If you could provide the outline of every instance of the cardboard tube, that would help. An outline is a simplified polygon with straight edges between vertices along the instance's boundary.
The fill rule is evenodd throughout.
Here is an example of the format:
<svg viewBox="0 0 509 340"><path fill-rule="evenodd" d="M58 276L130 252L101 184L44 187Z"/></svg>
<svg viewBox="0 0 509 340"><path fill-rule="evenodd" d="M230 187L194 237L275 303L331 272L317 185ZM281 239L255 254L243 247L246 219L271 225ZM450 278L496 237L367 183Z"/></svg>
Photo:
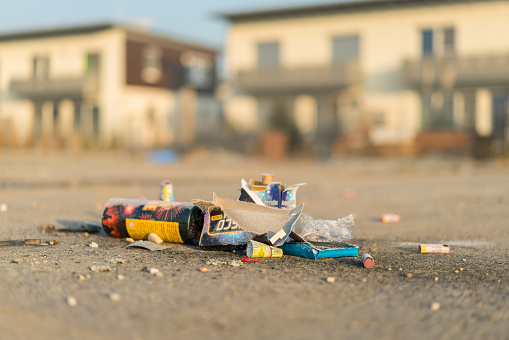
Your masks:
<svg viewBox="0 0 509 340"><path fill-rule="evenodd" d="M262 182L265 186L266 185L272 182L273 180L273 174L262 174Z"/></svg>
<svg viewBox="0 0 509 340"><path fill-rule="evenodd" d="M371 255L366 253L367 254L363 254L362 257L363 266L368 269L373 267L374 265L374 261Z"/></svg>
<svg viewBox="0 0 509 340"><path fill-rule="evenodd" d="M255 241L251 241L248 242L246 250L247 256L250 258L254 258L275 257L282 257L283 253L281 248L274 247Z"/></svg>
<svg viewBox="0 0 509 340"><path fill-rule="evenodd" d="M418 249L419 253L449 253L451 248L447 245L439 244L419 244Z"/></svg>

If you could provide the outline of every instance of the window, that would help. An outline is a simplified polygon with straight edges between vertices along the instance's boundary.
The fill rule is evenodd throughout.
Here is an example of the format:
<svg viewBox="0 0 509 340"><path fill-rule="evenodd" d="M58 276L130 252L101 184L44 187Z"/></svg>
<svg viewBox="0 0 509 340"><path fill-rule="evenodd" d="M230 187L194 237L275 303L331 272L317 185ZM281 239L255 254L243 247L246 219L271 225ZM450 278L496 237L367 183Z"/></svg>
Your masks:
<svg viewBox="0 0 509 340"><path fill-rule="evenodd" d="M86 58L86 74L96 74L99 72L100 68L100 55L97 53L88 53Z"/></svg>
<svg viewBox="0 0 509 340"><path fill-rule="evenodd" d="M258 44L258 67L275 67L279 65L279 42L265 42Z"/></svg>
<svg viewBox="0 0 509 340"><path fill-rule="evenodd" d="M156 83L161 79L162 75L162 61L163 51L156 46L150 46L142 51L142 63L141 76L142 80L148 83Z"/></svg>
<svg viewBox="0 0 509 340"><path fill-rule="evenodd" d="M359 37L356 35L349 35L347 36L337 36L333 38L333 62L337 62L354 61L359 59Z"/></svg>
<svg viewBox="0 0 509 340"><path fill-rule="evenodd" d="M441 56L454 54L455 46L455 29L452 27L447 27L445 28L425 29L421 31L422 43L422 56Z"/></svg>
<svg viewBox="0 0 509 340"><path fill-rule="evenodd" d="M49 58L46 56L37 56L33 58L33 78L36 79L47 79L49 75Z"/></svg>

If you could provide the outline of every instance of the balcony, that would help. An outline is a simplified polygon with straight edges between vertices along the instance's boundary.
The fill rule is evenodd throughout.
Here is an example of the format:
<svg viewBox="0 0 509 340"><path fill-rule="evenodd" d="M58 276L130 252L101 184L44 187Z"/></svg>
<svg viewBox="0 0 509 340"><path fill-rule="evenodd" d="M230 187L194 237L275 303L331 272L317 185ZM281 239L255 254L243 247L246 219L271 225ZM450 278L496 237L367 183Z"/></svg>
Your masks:
<svg viewBox="0 0 509 340"><path fill-rule="evenodd" d="M438 86L442 87L465 86L486 86L509 85L509 55L505 56L467 57L454 56L450 57L436 58L431 57L416 61L406 60L403 65L403 74L405 79L411 86L420 87L429 87Z"/></svg>
<svg viewBox="0 0 509 340"><path fill-rule="evenodd" d="M20 79L13 79L10 84L10 91L20 97L31 99L50 99L73 98L81 98L97 91L98 87L98 79L94 76L85 76L83 77L48 79L28 79L24 80Z"/></svg>
<svg viewBox="0 0 509 340"><path fill-rule="evenodd" d="M325 91L339 89L357 84L360 80L360 73L358 63L353 62L320 67L296 68L284 68L280 67L268 68L260 68L250 71L239 71L234 79L236 87L240 90L249 93L292 92Z"/></svg>

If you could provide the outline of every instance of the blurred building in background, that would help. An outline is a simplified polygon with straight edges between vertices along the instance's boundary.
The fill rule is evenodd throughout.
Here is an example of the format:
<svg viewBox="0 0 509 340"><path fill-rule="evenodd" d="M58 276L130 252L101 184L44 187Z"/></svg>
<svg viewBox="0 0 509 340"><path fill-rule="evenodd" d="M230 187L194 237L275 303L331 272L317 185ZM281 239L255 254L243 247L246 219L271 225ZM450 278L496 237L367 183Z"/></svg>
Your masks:
<svg viewBox="0 0 509 340"><path fill-rule="evenodd" d="M124 147L136 150L171 145L188 146L201 136L206 139L208 133L219 121L219 105L214 96L216 52L212 49L152 34L132 28L106 24L0 35L0 145L21 146L43 146L60 148L99 147Z"/></svg>
<svg viewBox="0 0 509 340"><path fill-rule="evenodd" d="M225 102L225 116L238 133L259 136L259 148L269 148L292 141L302 150L308 150L318 156L339 152L367 151L390 152L440 151L484 154L508 152L509 54L509 1L494 0L365 0L301 7L227 14L221 16L231 22L225 49L227 64L227 84L230 90ZM292 138L297 131L299 138Z"/></svg>

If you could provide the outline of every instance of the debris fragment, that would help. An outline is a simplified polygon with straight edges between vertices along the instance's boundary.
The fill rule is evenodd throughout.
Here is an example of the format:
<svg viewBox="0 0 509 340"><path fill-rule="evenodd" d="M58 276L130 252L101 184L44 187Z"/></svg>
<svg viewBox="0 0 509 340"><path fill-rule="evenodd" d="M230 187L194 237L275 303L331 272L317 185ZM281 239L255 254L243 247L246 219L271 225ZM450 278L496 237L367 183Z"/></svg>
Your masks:
<svg viewBox="0 0 509 340"><path fill-rule="evenodd" d="M229 265L233 267L238 267L242 265L244 263L240 260L233 260L229 262Z"/></svg>
<svg viewBox="0 0 509 340"><path fill-rule="evenodd" d="M84 279L85 281L85 276L81 274L79 274L78 277L78 279L83 281Z"/></svg>
<svg viewBox="0 0 509 340"><path fill-rule="evenodd" d="M257 259L252 259L246 256L245 255L241 261L242 262L248 263L257 262L261 262L261 260Z"/></svg>
<svg viewBox="0 0 509 340"><path fill-rule="evenodd" d="M412 278L413 276L413 274L409 273L405 276L408 278Z"/></svg>
<svg viewBox="0 0 509 340"><path fill-rule="evenodd" d="M111 268L109 266L105 265L92 265L94 266L90 266L89 269L94 272L107 272L111 271Z"/></svg>
<svg viewBox="0 0 509 340"><path fill-rule="evenodd" d="M41 245L41 239L25 239L24 244L27 245Z"/></svg>
<svg viewBox="0 0 509 340"><path fill-rule="evenodd" d="M50 245L57 245L59 244L59 240L57 239L53 240L49 240L48 243Z"/></svg>
<svg viewBox="0 0 509 340"><path fill-rule="evenodd" d="M51 224L47 224L49 225L43 225L42 224L41 229L43 232L48 231L53 231L55 230L55 226Z"/></svg>
<svg viewBox="0 0 509 340"><path fill-rule="evenodd" d="M152 268L146 267L145 266L142 270L145 272L150 273L150 274L155 275L159 273L160 271L159 269L151 267Z"/></svg>
<svg viewBox="0 0 509 340"><path fill-rule="evenodd" d="M106 262L114 264L124 264L126 261L124 259L118 258L111 258L113 259L106 260Z"/></svg>
<svg viewBox="0 0 509 340"><path fill-rule="evenodd" d="M76 298L72 296L68 296L66 299L67 304L72 307L73 307L77 306L78 302Z"/></svg>
<svg viewBox="0 0 509 340"><path fill-rule="evenodd" d="M0 212L7 212L8 208L7 204L6 203L2 203L1 205L0 203Z"/></svg>
<svg viewBox="0 0 509 340"><path fill-rule="evenodd" d="M25 262L25 260L21 259L14 259L13 258L12 263L21 264Z"/></svg>
<svg viewBox="0 0 509 340"><path fill-rule="evenodd" d="M159 245L149 241L140 240L133 243L126 245L125 248L131 247L142 248L147 249L151 251L159 251L167 249L172 247L171 245L167 244L163 244Z"/></svg>
<svg viewBox="0 0 509 340"><path fill-rule="evenodd" d="M327 277L326 282L329 283L333 283L337 280L335 279L337 278L331 276Z"/></svg>
<svg viewBox="0 0 509 340"><path fill-rule="evenodd" d="M433 311L437 311L439 310L441 306L439 302L433 302L431 305L431 310Z"/></svg>
<svg viewBox="0 0 509 340"><path fill-rule="evenodd" d="M163 239L158 235L154 233L150 233L147 238L148 240L149 241L157 244L161 244L164 243Z"/></svg>
<svg viewBox="0 0 509 340"><path fill-rule="evenodd" d="M117 280L121 281L125 280L125 276L121 274L120 274L116 276Z"/></svg>
<svg viewBox="0 0 509 340"><path fill-rule="evenodd" d="M98 248L98 244L94 242L92 242L87 246L94 248Z"/></svg>
<svg viewBox="0 0 509 340"><path fill-rule="evenodd" d="M200 267L200 272L204 273L208 272L208 269L206 267L202 267L201 269Z"/></svg>

